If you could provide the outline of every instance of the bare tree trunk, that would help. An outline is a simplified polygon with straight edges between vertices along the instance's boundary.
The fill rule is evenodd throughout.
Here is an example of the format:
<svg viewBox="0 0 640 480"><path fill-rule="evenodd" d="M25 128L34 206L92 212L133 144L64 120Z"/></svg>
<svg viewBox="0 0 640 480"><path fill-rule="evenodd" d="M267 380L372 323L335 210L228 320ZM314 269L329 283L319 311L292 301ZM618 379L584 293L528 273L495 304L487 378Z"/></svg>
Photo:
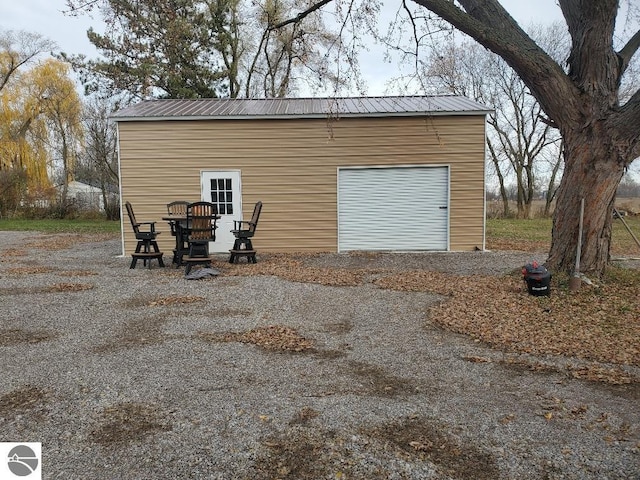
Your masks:
<svg viewBox="0 0 640 480"><path fill-rule="evenodd" d="M577 243L581 199L585 198L585 203L582 246L580 264L582 272L598 276L604 272L609 260L611 237L612 215L617 187L624 173L624 162L621 162L617 151L611 144L611 132L602 131L600 135L594 135L594 130L588 128L578 134L565 136L565 170L557 194L557 206L554 213L551 248L547 264L553 270L571 273L574 267Z"/></svg>
<svg viewBox="0 0 640 480"><path fill-rule="evenodd" d="M608 262L611 237L612 210L616 188L626 167L640 155L640 90L636 90L622 105L619 97L621 81L631 60L640 48L640 30L633 34L619 51L613 49L613 39L620 2L615 0L582 1L572 0L557 0L566 22L572 41L571 51L566 61L567 72L538 45L531 40L497 0L414 0L450 23L504 59L518 74L541 106L549 121L560 130L565 144L565 169L558 193L552 235L552 243L548 263L551 268L571 271L574 263L580 200L585 198L585 219L581 268L597 276L603 275Z"/></svg>
<svg viewBox="0 0 640 480"><path fill-rule="evenodd" d="M491 140L487 138L487 146L490 153L490 157L495 169L498 178L499 184L500 195L503 206L503 214L504 218L508 218L510 213L508 193L505 184L505 180L504 176L500 167L498 156L496 151Z"/></svg>

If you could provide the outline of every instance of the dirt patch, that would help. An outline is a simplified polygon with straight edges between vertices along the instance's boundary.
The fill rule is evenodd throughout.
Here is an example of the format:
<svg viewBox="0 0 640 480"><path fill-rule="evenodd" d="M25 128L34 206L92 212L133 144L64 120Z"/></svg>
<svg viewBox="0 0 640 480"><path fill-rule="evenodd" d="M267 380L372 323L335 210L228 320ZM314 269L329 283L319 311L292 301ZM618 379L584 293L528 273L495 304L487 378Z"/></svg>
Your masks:
<svg viewBox="0 0 640 480"><path fill-rule="evenodd" d="M65 293L85 291L95 288L95 285L91 284L73 283L59 283L44 287L18 287L0 288L0 295L38 295L44 293Z"/></svg>
<svg viewBox="0 0 640 480"><path fill-rule="evenodd" d="M253 314L253 310L246 308L217 307L212 309L207 312L207 316L208 315L215 318L238 317L247 317Z"/></svg>
<svg viewBox="0 0 640 480"><path fill-rule="evenodd" d="M181 305L193 303L204 302L207 300L203 297L197 296L170 296L166 297L163 297L152 300L146 303L146 306L162 306Z"/></svg>
<svg viewBox="0 0 640 480"><path fill-rule="evenodd" d="M5 287L0 289L0 295L6 296L19 295L23 295L43 293L41 289L34 288L20 287Z"/></svg>
<svg viewBox="0 0 640 480"><path fill-rule="evenodd" d="M347 352L342 350L334 349L313 349L313 353L316 358L324 360L335 360L341 358L347 357Z"/></svg>
<svg viewBox="0 0 640 480"><path fill-rule="evenodd" d="M163 332L163 327L168 321L165 316L156 316L131 320L127 321L118 335L112 340L104 344L94 347L91 351L94 353L109 353L121 350L159 344L171 337Z"/></svg>
<svg viewBox="0 0 640 480"><path fill-rule="evenodd" d="M410 395L416 393L416 386L407 380L390 374L380 367L361 362L353 361L348 361L346 368L346 372L357 377L362 388L356 390L356 394L372 395L386 397L394 397L400 395Z"/></svg>
<svg viewBox="0 0 640 480"><path fill-rule="evenodd" d="M95 286L91 284L73 283L59 283L48 287L44 287L41 291L50 293L61 292L65 293L70 292L78 292L93 289Z"/></svg>
<svg viewBox="0 0 640 480"><path fill-rule="evenodd" d="M353 324L348 321L341 321L339 322L327 323L323 325L324 329L327 333L340 334L347 334L353 330Z"/></svg>
<svg viewBox="0 0 640 480"><path fill-rule="evenodd" d="M26 385L0 396L0 417L7 419L13 418L18 415L29 413L42 408L45 403L47 396L47 391L31 385Z"/></svg>
<svg viewBox="0 0 640 480"><path fill-rule="evenodd" d="M42 330L31 331L22 329L0 329L0 346L8 346L22 344L34 344L53 339L56 335L50 332Z"/></svg>
<svg viewBox="0 0 640 480"><path fill-rule="evenodd" d="M289 428L282 432L268 437L263 442L265 449L255 464L256 472L252 477L257 480L270 479L316 479L325 478L348 479L395 478L387 468L390 462L399 461L409 462L416 466L422 465L427 472L432 464L441 476L461 480L494 480L501 477L495 459L489 454L452 435L450 426L440 424L432 420L410 418L361 430L346 438L331 430L323 429L314 423L313 417L302 422L296 420L301 415L297 413Z"/></svg>
<svg viewBox="0 0 640 480"><path fill-rule="evenodd" d="M272 325L264 327L258 327L248 331L242 332L212 333L201 332L197 335L202 339L209 342L233 342L246 343L256 345L268 351L275 352L283 352L298 353L308 351L313 348L313 341L309 340L302 336L293 328L280 325Z"/></svg>
<svg viewBox="0 0 640 480"><path fill-rule="evenodd" d="M320 415L319 412L310 407L304 407L298 412L296 414L293 419L288 423L291 425L303 425L309 423L312 419L316 418Z"/></svg>
<svg viewBox="0 0 640 480"><path fill-rule="evenodd" d="M49 273L55 270L51 267L41 266L25 266L23 267L16 267L7 269L7 273L15 275L23 275L40 274Z"/></svg>
<svg viewBox="0 0 640 480"><path fill-rule="evenodd" d="M257 473L251 477L257 480L271 480L275 479L286 480L332 478L341 478L329 475L339 470L332 463L337 460L335 453L331 451L329 444L334 442L335 433L319 429L291 428L280 435L268 437L262 444L268 449L256 462Z"/></svg>
<svg viewBox="0 0 640 480"><path fill-rule="evenodd" d="M500 477L500 471L495 460L491 455L476 448L469 442L453 436L450 432L455 430L449 425L440 424L435 421L417 418L408 418L402 421L379 426L364 432L370 437L389 444L401 455L414 459L426 460L434 464L440 473L444 474L451 478L463 480L494 480Z"/></svg>
<svg viewBox="0 0 640 480"><path fill-rule="evenodd" d="M105 408L101 413L98 420L99 425L91 431L90 436L92 442L107 446L113 444L138 442L155 433L172 430L172 427L167 420L167 416L155 405L126 402Z"/></svg>

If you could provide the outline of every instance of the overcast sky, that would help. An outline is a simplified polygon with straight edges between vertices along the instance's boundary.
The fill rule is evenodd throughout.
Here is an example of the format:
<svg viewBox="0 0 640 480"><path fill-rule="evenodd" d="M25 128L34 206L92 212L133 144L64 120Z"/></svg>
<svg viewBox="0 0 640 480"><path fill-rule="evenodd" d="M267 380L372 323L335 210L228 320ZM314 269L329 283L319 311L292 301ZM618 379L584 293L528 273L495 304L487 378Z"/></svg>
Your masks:
<svg viewBox="0 0 640 480"><path fill-rule="evenodd" d="M0 0L0 27L9 30L24 30L40 34L56 42L61 50L67 53L84 53L93 58L97 53L86 37L86 31L92 24L98 32L102 31L99 17L92 19L86 16L72 17L64 14L65 8L65 0ZM525 26L534 23L547 24L562 17L559 9L554 0L525 1L521 0L503 0L503 4L516 20ZM384 49L372 46L371 51L362 54L361 66L369 87L368 94L394 93L385 90L385 82L397 73L394 67L383 61ZM386 4L383 12L395 13L400 0L385 0Z"/></svg>
<svg viewBox="0 0 640 480"><path fill-rule="evenodd" d="M86 31L91 24L99 25L98 21L89 19L85 16L79 17L72 17L62 14L66 9L65 0L0 0L0 26L5 29L24 30L41 34L57 42L61 50L72 53L81 52L90 53L94 51L86 36ZM502 3L516 20L525 25L532 22L537 23L547 23L562 16L555 0L503 0ZM400 0L384 0L391 10L395 9L394 4L400 4Z"/></svg>

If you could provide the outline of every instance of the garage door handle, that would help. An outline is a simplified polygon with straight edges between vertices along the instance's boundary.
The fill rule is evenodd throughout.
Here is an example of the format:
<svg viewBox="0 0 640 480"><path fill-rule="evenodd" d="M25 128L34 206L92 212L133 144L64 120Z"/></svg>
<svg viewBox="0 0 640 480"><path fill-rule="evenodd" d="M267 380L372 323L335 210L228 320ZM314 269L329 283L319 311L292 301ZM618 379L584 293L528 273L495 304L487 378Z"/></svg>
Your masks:
<svg viewBox="0 0 640 480"><path fill-rule="evenodd" d="M440 206L439 209L446 209L449 207L445 206Z"/></svg>

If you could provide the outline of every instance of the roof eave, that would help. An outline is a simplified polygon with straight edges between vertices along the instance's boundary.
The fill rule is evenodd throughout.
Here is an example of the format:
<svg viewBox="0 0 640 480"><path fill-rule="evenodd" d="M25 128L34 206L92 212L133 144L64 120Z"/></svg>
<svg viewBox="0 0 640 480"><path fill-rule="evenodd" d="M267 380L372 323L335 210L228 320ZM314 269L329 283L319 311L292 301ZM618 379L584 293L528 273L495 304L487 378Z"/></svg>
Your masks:
<svg viewBox="0 0 640 480"><path fill-rule="evenodd" d="M381 118L394 117L447 116L474 116L487 115L493 112L493 110L466 110L462 111L438 111L416 112L403 112L391 113L387 112L373 113L353 113L303 114L269 115L234 115L168 116L111 116L110 118L116 122L121 122L140 121L144 122L151 121L192 121L215 120L263 120L286 119L324 119L331 118L335 119L348 118Z"/></svg>

